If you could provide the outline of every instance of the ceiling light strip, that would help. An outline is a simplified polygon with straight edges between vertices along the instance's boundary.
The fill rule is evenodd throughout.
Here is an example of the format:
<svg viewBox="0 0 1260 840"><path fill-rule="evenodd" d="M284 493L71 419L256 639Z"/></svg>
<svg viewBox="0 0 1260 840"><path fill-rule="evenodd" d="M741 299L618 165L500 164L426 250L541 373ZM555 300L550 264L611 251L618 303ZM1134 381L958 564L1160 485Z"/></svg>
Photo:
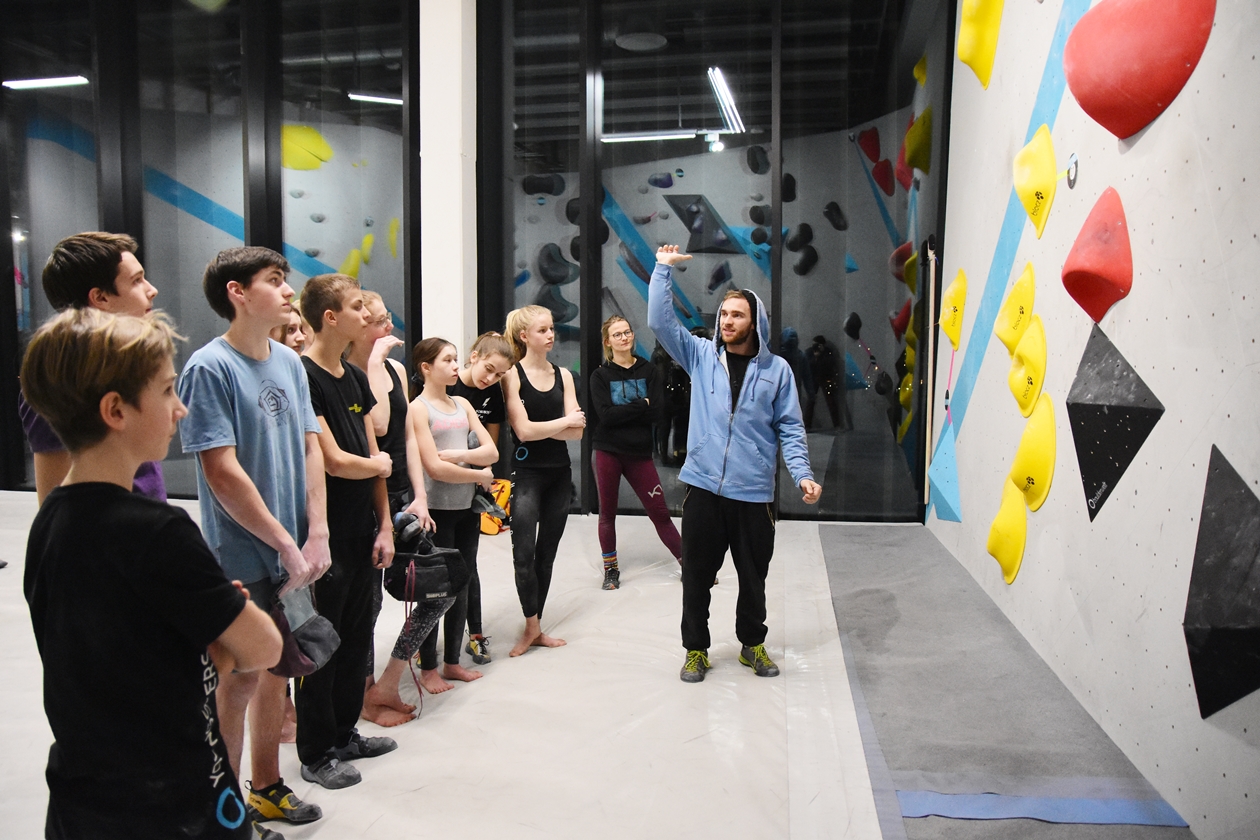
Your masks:
<svg viewBox="0 0 1260 840"><path fill-rule="evenodd" d="M728 131L732 133L742 133L746 130L737 108L729 87L720 68L715 66L708 69L708 76Z"/></svg>
<svg viewBox="0 0 1260 840"><path fill-rule="evenodd" d="M402 98L373 94L347 92L348 98L355 101L395 105L402 106L404 103Z"/></svg>
<svg viewBox="0 0 1260 840"><path fill-rule="evenodd" d="M605 134L600 138L603 143L641 142L686 139L694 139L697 134L693 131L677 131L673 132L638 133L616 134Z"/></svg>
<svg viewBox="0 0 1260 840"><path fill-rule="evenodd" d="M86 85L90 83L87 78L81 75L73 76L12 80L6 80L1 83L4 87L14 90L22 90Z"/></svg>

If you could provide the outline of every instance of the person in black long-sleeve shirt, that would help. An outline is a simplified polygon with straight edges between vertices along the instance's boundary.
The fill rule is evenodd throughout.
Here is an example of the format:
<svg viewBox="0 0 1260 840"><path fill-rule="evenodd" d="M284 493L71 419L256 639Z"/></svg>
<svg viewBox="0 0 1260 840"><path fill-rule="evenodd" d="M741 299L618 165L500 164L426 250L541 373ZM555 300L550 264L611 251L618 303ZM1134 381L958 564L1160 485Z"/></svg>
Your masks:
<svg viewBox="0 0 1260 840"><path fill-rule="evenodd" d="M652 459L653 444L652 423L660 419L663 402L663 384L656 366L634 354L634 333L628 322L620 316L613 316L604 322L602 329L605 363L592 373L590 383L592 406L598 420L592 437L599 502L598 531L605 573L602 589L609 590L620 588L615 525L621 476L625 476L654 525L661 540L677 561L681 559L681 538L669 515L659 477Z"/></svg>

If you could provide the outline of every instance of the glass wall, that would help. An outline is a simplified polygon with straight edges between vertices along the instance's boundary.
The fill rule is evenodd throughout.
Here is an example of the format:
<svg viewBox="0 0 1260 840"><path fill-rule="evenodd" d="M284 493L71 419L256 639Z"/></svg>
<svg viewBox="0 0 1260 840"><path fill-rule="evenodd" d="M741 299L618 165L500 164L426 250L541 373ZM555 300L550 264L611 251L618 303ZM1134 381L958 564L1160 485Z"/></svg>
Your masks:
<svg viewBox="0 0 1260 840"><path fill-rule="evenodd" d="M513 305L538 302L551 307L562 334L555 358L571 368L606 316L623 314L635 329L636 353L657 364L669 385L666 418L656 432L656 459L670 505L677 511L683 494L676 478L687 453L689 385L683 372L659 349L646 323L647 282L660 244L678 244L694 257L676 272L675 314L689 330L712 330L722 295L733 288L754 290L771 312L773 349L792 365L805 418L811 465L825 489L819 506L804 505L785 468L780 470L780 514L789 517L911 522L921 517L923 431L916 415L927 370L916 344L926 329L923 239L938 231L948 68L950 4L944 0L826 4L794 0L767 2L570 2L517 0L507 39L517 62L504 98L512 116L517 188L510 196L517 258L510 279ZM599 313L582 311L580 257L585 238L600 239ZM576 184L582 152L593 157L602 189L598 196L579 195ZM598 91L595 120L582 120L588 78ZM580 229L583 210L596 204L599 229ZM626 491L619 505L633 511L640 503ZM583 26L598 43L583 52Z"/></svg>
<svg viewBox="0 0 1260 840"><path fill-rule="evenodd" d="M188 340L180 349L179 367L191 352L223 332L227 324L208 307L201 284L204 267L218 251L243 244L244 190L243 186L240 9L238 4L174 4L160 0L141 0L138 18L141 144L144 183L143 228L140 257L150 281L160 291L154 305L170 313ZM174 443L163 466L168 492L189 497L196 494L195 462Z"/></svg>
<svg viewBox="0 0 1260 840"><path fill-rule="evenodd" d="M511 46L514 107L510 141L515 154L506 189L513 229L507 232L513 243L508 309L537 304L551 310L557 337L550 358L554 363L573 371L575 382L581 382L580 345L581 330L599 328L599 313L582 313L579 300L580 278L579 193L579 141L578 118L582 92L579 47L580 4L573 0L515 3ZM573 464L582 463L580 441L568 442ZM496 329L503 330L501 318Z"/></svg>
<svg viewBox="0 0 1260 840"><path fill-rule="evenodd" d="M23 3L5 13L5 49L0 55L0 75L8 81L82 76L86 83L68 86L0 89L9 159L0 163L7 166L12 237L17 334L23 346L31 331L51 313L40 282L43 265L54 244L67 235L99 227L92 77L92 30L88 4L69 2ZM28 450L26 475L32 476ZM16 411L16 406L5 406L4 411Z"/></svg>
<svg viewBox="0 0 1260 840"><path fill-rule="evenodd" d="M31 329L51 313L37 278L53 245L67 235L104 226L138 237L139 257L159 293L155 304L170 313L188 338L177 364L226 327L205 302L200 282L205 265L218 251L251 241L281 247L293 266L295 289L315 273L340 270L357 275L365 287L380 291L400 327L404 316L404 259L403 4L392 0L285 0L276 7L254 0L71 3L52 0L6 8L0 75L6 80L82 76L79 86L0 90L6 144L2 148L13 234L16 316L0 325L4 338L20 351ZM165 465L168 492L175 496L195 495L194 465L174 444ZM246 192L245 143L281 164L278 178L250 172L251 183L267 181L262 191ZM5 487L34 486L28 453L25 475L6 466ZM1 409L16 422L16 394L4 383ZM257 20L245 34L266 33L264 39L242 38L242 19ZM244 126L246 112L280 116ZM243 90L247 68L264 82ZM107 137L112 151L98 152Z"/></svg>
<svg viewBox="0 0 1260 840"><path fill-rule="evenodd" d="M294 268L294 288L315 274L340 271L357 277L364 287L379 292L401 328L403 312L403 238L400 225L403 213L402 56L402 7L396 0L366 0L354 4L339 0L283 3L283 113L282 172L286 253Z"/></svg>
<svg viewBox="0 0 1260 840"><path fill-rule="evenodd" d="M746 1L679 5L667 2L606 5L602 62L605 88L601 176L605 192L601 216L611 232L603 248L602 317L624 315L636 332L636 353L656 365L665 386L664 420L657 433L657 467L670 508L680 512L684 488L677 479L687 451L690 384L684 370L669 358L647 325L647 285L660 244L677 244L694 258L675 268L675 315L688 330L712 338L722 296L731 289L752 289L769 307L771 300L771 244L763 237L770 212L771 178L767 146L771 143L771 27L769 3ZM724 114L714 90L719 76L732 95L733 111ZM621 503L628 510L642 509L634 493L622 493Z"/></svg>

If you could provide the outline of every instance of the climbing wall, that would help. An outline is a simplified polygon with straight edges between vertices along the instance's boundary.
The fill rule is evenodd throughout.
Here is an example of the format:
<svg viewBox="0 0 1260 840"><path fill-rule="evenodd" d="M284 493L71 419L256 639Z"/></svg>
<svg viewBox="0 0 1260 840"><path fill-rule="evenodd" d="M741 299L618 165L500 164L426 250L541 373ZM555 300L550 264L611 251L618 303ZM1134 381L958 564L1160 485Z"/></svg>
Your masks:
<svg viewBox="0 0 1260 840"><path fill-rule="evenodd" d="M932 448L951 465L926 523L982 585L1082 703L1202 839L1260 837L1260 445L1255 429L1260 400L1260 294L1251 269L1259 259L1256 138L1260 117L1238 99L1256 70L1260 14L1248 0L1059 0L996 3L974 0L960 4L953 82L943 279L969 278L953 377L947 371L951 344L941 332Z"/></svg>

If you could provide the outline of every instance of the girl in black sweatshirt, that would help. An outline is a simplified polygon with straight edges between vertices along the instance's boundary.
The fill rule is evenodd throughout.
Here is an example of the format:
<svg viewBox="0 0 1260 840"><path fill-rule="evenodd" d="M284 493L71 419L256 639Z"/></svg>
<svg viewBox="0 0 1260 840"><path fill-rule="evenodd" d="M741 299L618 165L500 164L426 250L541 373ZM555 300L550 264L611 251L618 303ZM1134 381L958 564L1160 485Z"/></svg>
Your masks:
<svg viewBox="0 0 1260 840"><path fill-rule="evenodd" d="M603 590L619 589L615 523L618 504L620 480L623 474L638 497L667 549L681 563L681 540L665 503L663 490L653 461L652 423L658 419L663 405L663 386L655 366L634 354L634 333L628 322L620 316L612 316L603 323L602 329L605 363L595 370L590 381L592 407L598 419L592 439L600 510L598 529L604 568Z"/></svg>

